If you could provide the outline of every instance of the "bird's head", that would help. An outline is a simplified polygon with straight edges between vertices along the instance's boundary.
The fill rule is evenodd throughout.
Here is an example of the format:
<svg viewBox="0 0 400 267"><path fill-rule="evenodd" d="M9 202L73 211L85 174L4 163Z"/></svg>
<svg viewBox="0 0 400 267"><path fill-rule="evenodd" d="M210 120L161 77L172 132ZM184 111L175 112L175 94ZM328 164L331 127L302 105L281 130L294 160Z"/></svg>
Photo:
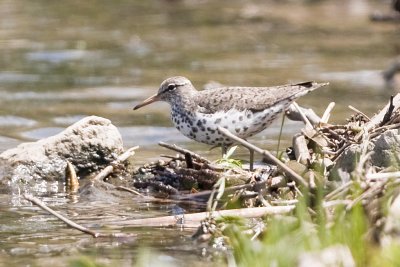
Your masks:
<svg viewBox="0 0 400 267"><path fill-rule="evenodd" d="M152 103L158 101L165 101L171 104L175 98L176 99L179 95L179 93L185 92L185 89L190 90L194 89L191 83L187 78L180 76L176 76L167 79L162 82L158 91L157 94L151 96L133 108L135 110Z"/></svg>

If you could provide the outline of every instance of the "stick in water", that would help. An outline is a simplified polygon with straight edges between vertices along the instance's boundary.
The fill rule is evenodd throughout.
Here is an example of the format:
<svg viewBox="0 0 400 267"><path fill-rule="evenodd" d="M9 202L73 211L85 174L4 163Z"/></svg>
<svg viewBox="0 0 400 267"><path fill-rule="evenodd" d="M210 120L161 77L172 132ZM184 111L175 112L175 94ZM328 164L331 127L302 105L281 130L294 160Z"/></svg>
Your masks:
<svg viewBox="0 0 400 267"><path fill-rule="evenodd" d="M101 234L90 230L90 229L84 227L66 218L57 212L53 210L47 206L41 201L37 198L34 197L30 195L25 194L24 197L27 200L38 206L42 209L48 212L58 218L69 226L82 232L89 234L94 237L96 238L100 236L101 236Z"/></svg>

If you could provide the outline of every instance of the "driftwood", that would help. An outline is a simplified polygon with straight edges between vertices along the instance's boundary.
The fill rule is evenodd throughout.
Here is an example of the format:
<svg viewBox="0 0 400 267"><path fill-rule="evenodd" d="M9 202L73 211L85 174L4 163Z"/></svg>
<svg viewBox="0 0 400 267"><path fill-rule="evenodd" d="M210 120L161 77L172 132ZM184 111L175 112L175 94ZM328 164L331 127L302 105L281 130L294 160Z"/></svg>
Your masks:
<svg viewBox="0 0 400 267"><path fill-rule="evenodd" d="M307 146L305 136L301 134L296 134L298 135L294 135L292 143L293 143L293 147L296 160L303 164L307 164L310 159L311 159L311 154L310 156L309 150Z"/></svg>
<svg viewBox="0 0 400 267"><path fill-rule="evenodd" d="M295 102L294 101L291 105L292 107L293 105L298 112L302 121L303 121L306 126L306 128L308 128L312 129L313 127L313 125L308 118L305 113L304 113L302 108ZM318 123L321 119L319 117Z"/></svg>
<svg viewBox="0 0 400 267"><path fill-rule="evenodd" d="M248 208L224 210L220 210L212 212L202 212L189 214L185 214L177 216L166 216L153 218L149 218L129 220L119 222L117 226L130 226L165 227L177 225L188 228L197 228L200 222L205 220L210 217L217 219L232 216L246 218L258 218L266 216L283 214L287 214L291 212L295 209L295 205L290 204L283 206L274 206L264 207ZM323 202L323 208L329 208L340 205L348 205L352 201L344 200L333 200L335 201Z"/></svg>
<svg viewBox="0 0 400 267"><path fill-rule="evenodd" d="M122 221L118 223L118 226L140 226L161 227L165 227L178 224L182 225L184 227L198 227L200 222L211 216L216 218L220 218L228 216L239 216L245 218L254 218L261 217L269 215L284 214L288 213L294 210L295 206L293 205L289 205L287 206L282 206L264 207L252 208L236 209L215 211L211 213L209 212L204 212L189 214L184 214L183 219L177 216L168 216L153 218L138 219Z"/></svg>
<svg viewBox="0 0 400 267"><path fill-rule="evenodd" d="M318 124L321 120L321 119L312 109L308 109L298 106L291 104L285 113L286 117L294 121L304 121L304 117L313 125L314 125Z"/></svg>

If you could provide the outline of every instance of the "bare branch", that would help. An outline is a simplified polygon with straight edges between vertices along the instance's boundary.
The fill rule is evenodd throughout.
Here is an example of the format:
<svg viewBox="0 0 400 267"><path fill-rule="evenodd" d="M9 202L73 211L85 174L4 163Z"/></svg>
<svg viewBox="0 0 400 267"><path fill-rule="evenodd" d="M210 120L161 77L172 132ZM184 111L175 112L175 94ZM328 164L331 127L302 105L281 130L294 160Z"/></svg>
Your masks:
<svg viewBox="0 0 400 267"><path fill-rule="evenodd" d="M133 237L136 235L130 234L119 233L105 234L96 232L89 229L83 226L78 224L67 218L50 208L45 204L37 198L34 197L30 195L25 194L24 197L27 200L36 205L42 209L48 212L62 221L72 228L73 228L82 232L90 235L95 238L102 237L117 237L115 238L122 237L124 238L129 237Z"/></svg>
<svg viewBox="0 0 400 267"><path fill-rule="evenodd" d="M316 125L320 122L321 118L317 115L315 113L312 109L309 109L303 108L299 106L294 102L294 103L290 105L288 109L286 110L285 114L290 120L297 121L302 121L309 125L307 126Z"/></svg>
<svg viewBox="0 0 400 267"><path fill-rule="evenodd" d="M348 108L357 113L361 115L366 119L369 121L371 120L366 114L354 107L350 105L349 104Z"/></svg>
<svg viewBox="0 0 400 267"><path fill-rule="evenodd" d="M93 231L70 220L50 208L37 198L34 197L30 195L25 194L24 197L27 200L38 206L42 209L48 212L59 219L65 223L69 226L80 231L90 235L96 238L100 236L102 234Z"/></svg>
<svg viewBox="0 0 400 267"><path fill-rule="evenodd" d="M335 105L335 102L331 102L327 107L320 121L322 123L328 123L331 113L331 112L333 109Z"/></svg>
<svg viewBox="0 0 400 267"><path fill-rule="evenodd" d="M191 157L196 159L200 161L201 162L209 164L210 162L209 160L191 151L180 147L176 145L172 145L162 142L157 143L161 146L171 150L175 151L184 155L189 154Z"/></svg>

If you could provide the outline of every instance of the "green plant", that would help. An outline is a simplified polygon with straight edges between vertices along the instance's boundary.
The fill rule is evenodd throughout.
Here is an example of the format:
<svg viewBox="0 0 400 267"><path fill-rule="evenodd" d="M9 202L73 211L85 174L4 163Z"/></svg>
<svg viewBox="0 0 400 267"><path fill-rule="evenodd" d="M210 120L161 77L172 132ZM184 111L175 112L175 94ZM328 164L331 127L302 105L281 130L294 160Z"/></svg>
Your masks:
<svg viewBox="0 0 400 267"><path fill-rule="evenodd" d="M225 189L225 181L226 181L224 177L222 177L214 184L213 189L213 190L207 203L207 210L211 212L215 211L219 201L222 197L224 193ZM217 194L214 198L214 196L217 191Z"/></svg>
<svg viewBox="0 0 400 267"><path fill-rule="evenodd" d="M266 228L262 236L259 240L251 240L251 237L243 233L240 226L233 224L227 227L224 233L229 237L229 242L233 249L234 258L238 266L296 266L301 256L305 253L312 252L317 253L327 248L338 246L349 249L357 266L374 266L368 264L372 259L370 252L374 246L372 241L367 240L368 220L363 208L360 204L355 206L350 210L346 210L342 205L332 210L328 211L322 205L322 195L317 192L314 200L304 197L300 199L293 216L278 216L270 217L265 220ZM311 204L314 211L310 212ZM392 253L389 256L393 257Z"/></svg>
<svg viewBox="0 0 400 267"><path fill-rule="evenodd" d="M222 158L217 160L216 162L224 167L229 168L242 168L242 164L240 160L234 159L231 158L231 157L236 149L237 149L237 146L232 146L227 152L227 153L222 156Z"/></svg>

